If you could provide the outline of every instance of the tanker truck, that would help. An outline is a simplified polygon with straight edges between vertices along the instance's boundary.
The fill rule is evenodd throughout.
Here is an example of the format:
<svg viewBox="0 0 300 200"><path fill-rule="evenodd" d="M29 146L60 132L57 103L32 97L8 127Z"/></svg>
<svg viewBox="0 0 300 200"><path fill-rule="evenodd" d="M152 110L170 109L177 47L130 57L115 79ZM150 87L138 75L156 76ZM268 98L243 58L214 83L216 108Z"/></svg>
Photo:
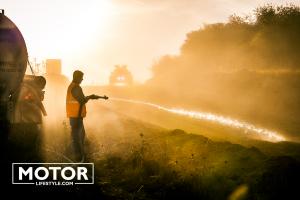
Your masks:
<svg viewBox="0 0 300 200"><path fill-rule="evenodd" d="M43 115L46 115L46 111L42 103L44 96L44 89L46 82L45 78L41 76L29 75L25 75L26 70L28 63L28 54L25 41L20 31L14 23L4 14L4 10L0 10L0 123L1 151L2 157L15 162L32 159L25 155L29 155L36 161L38 158L34 152L38 151L35 144L40 140L41 134L41 127Z"/></svg>

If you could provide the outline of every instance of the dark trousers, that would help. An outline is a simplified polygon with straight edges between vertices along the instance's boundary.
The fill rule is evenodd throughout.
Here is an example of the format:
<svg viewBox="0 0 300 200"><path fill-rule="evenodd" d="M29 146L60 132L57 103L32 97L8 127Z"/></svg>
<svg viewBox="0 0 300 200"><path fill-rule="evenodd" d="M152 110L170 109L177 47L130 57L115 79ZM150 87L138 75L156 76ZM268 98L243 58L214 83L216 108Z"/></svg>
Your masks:
<svg viewBox="0 0 300 200"><path fill-rule="evenodd" d="M74 153L75 161L79 161L83 159L85 157L84 148L85 131L83 122L83 118L69 118L70 122L71 130L72 144Z"/></svg>

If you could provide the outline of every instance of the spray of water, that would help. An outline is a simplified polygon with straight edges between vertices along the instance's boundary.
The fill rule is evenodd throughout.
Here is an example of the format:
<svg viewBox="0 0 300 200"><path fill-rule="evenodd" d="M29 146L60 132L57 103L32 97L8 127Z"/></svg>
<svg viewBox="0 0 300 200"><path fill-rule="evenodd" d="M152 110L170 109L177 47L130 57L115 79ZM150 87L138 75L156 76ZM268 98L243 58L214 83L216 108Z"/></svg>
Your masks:
<svg viewBox="0 0 300 200"><path fill-rule="evenodd" d="M257 134L264 140L270 141L274 142L285 141L285 138L281 135L274 131L272 131L262 128L257 127L250 123L227 117L206 112L192 111L183 109L173 108L169 108L165 107L155 104L136 100L132 100L120 98L110 98L110 100L119 101L130 103L139 104L148 106L171 113L190 117L195 119L204 120L210 121L224 125L240 129L245 130L245 132L252 132Z"/></svg>

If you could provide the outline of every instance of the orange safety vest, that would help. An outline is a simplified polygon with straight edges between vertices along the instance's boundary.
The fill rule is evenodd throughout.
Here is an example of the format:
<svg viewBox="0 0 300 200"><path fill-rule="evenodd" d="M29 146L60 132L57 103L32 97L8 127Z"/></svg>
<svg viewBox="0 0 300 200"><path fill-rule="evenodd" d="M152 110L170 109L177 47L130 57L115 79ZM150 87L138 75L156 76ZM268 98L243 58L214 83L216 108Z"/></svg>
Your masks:
<svg viewBox="0 0 300 200"><path fill-rule="evenodd" d="M86 107L84 103L82 106L81 115L79 115L79 113L80 103L73 97L72 92L71 92L74 87L74 86L79 85L73 82L69 85L67 92L66 101L66 110L67 116L68 118L73 117L75 118L80 117L85 117L86 115Z"/></svg>

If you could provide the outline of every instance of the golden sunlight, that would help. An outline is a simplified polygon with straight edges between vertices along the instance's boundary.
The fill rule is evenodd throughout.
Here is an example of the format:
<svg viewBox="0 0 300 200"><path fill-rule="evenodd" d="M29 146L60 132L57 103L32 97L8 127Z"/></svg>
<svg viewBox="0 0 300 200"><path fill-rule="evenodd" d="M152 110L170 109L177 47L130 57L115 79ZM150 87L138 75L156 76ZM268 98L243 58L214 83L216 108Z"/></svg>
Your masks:
<svg viewBox="0 0 300 200"><path fill-rule="evenodd" d="M66 1L69 3L63 2L58 4L55 11L52 15L47 15L47 19L43 19L43 23L41 27L43 34L39 39L36 38L36 34L28 34L27 41L30 50L29 54L36 57L45 58L53 57L66 58L73 56L76 51L84 52L87 51L87 47L93 43L93 40L99 39L105 32L105 26L110 22L113 6L111 2L107 0L95 1L97 0L93 0L88 3L80 2L72 2ZM38 48L40 50L36 52Z"/></svg>

